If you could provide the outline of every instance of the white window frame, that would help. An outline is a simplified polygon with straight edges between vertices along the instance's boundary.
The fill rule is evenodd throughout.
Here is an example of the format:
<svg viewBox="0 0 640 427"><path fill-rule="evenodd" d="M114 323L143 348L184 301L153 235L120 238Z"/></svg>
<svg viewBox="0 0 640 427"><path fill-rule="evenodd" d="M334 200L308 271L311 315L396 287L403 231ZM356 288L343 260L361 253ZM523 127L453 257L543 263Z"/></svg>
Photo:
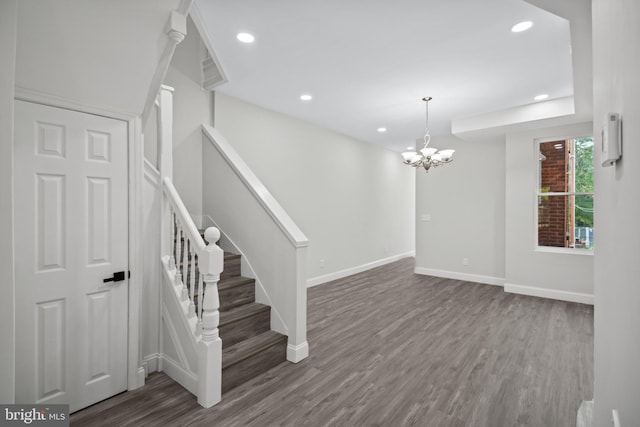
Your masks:
<svg viewBox="0 0 640 427"><path fill-rule="evenodd" d="M539 228L539 208L538 201L540 196L565 196L590 195L594 197L594 206L595 204L595 192L549 192L543 193L540 191L541 187L541 173L540 144L548 142L561 141L566 141L589 137L593 139L595 145L595 138L592 136L579 135L581 136L548 137L535 139L534 144L535 174L536 178L533 189L534 201L533 207L534 209L534 220L533 224L534 230L534 247L536 252L555 253L577 255L593 256L595 250L591 249L564 247L542 246L538 244L539 240L538 234Z"/></svg>

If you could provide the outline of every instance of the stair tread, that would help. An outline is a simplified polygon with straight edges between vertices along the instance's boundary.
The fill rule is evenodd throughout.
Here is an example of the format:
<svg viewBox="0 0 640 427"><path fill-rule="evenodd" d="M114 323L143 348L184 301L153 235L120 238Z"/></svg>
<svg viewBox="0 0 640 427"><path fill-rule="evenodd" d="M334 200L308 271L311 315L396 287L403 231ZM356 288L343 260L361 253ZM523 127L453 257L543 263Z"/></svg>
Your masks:
<svg viewBox="0 0 640 427"><path fill-rule="evenodd" d="M252 356L278 343L286 341L287 337L274 331L270 330L225 348L223 341L222 368L223 370Z"/></svg>
<svg viewBox="0 0 640 427"><path fill-rule="evenodd" d="M242 276L235 276L231 277L223 278L218 282L218 290L221 291L229 289L251 283L255 282L255 279Z"/></svg>
<svg viewBox="0 0 640 427"><path fill-rule="evenodd" d="M270 310L270 306L254 302L254 303L245 304L231 309L226 311L220 311L220 319L219 326L221 327L235 321L243 319L265 311Z"/></svg>

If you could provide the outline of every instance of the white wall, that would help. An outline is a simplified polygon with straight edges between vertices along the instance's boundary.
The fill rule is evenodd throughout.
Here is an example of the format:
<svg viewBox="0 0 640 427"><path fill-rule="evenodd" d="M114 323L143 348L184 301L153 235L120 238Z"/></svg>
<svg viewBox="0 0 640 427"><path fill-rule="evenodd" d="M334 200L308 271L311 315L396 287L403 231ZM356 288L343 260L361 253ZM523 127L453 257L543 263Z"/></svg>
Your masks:
<svg viewBox="0 0 640 427"><path fill-rule="evenodd" d="M562 253L553 253L543 250L536 250L537 242L537 225L535 221L535 214L537 207L535 192L537 180L538 152L535 140L542 138L564 138L586 136L592 136L592 127L590 122L576 125L540 129L532 131L506 135L506 192L505 205L506 209L505 222L506 250L505 273L506 289L516 292L534 293L551 298L566 299L592 304L593 286L593 256L576 251L572 254ZM595 238L597 243L601 234L600 223L595 221ZM603 204L600 200L596 200L596 210Z"/></svg>
<svg viewBox="0 0 640 427"><path fill-rule="evenodd" d="M510 134L485 140L462 140L454 136L440 136L432 138L431 146L456 149L455 159L452 163L427 172L418 170L416 189L416 273L501 285L508 291L586 303L593 303L593 255L554 253L536 250L536 228L535 220L536 204L535 191L537 158L534 141L539 138L588 136L592 135L591 123L585 123ZM596 237L599 229L596 223Z"/></svg>
<svg viewBox="0 0 640 427"><path fill-rule="evenodd" d="M174 177L173 182L188 210L193 215L202 215L202 136L200 128L202 123L212 124L212 115L211 92L201 89L200 37L190 18L188 21L187 36L177 47L165 79L165 84L174 88L173 100L174 104L173 141L173 171Z"/></svg>
<svg viewBox="0 0 640 427"><path fill-rule="evenodd" d="M621 113L623 121L623 159L613 167L604 168L596 166L596 217L597 234L594 272L595 276L595 419L594 426L610 426L611 409L618 409L622 426L640 426L640 406L638 402L640 394L640 270L640 192L638 188L640 181L640 85L640 28L637 21L640 14L640 3L636 0L593 0L594 84L594 132L596 136L596 148L600 143L600 135L605 114L609 112ZM595 150L597 166L600 162L599 150Z"/></svg>
<svg viewBox="0 0 640 427"><path fill-rule="evenodd" d="M158 172L145 163L143 187L142 191L143 199L142 213L143 219L142 223L143 245L145 249L143 253L143 281L141 289L140 336L140 355L147 373L157 370L157 358L160 351L159 344L160 298L161 275L160 248L160 220L161 184Z"/></svg>
<svg viewBox="0 0 640 427"><path fill-rule="evenodd" d="M416 273L496 284L501 284L504 277L504 222L505 218L504 203L505 173L504 141L497 138L491 141L477 142L464 141L454 136L433 136L429 145L438 148L452 148L457 150L452 163L435 168L426 173L421 169L416 171ZM463 258L468 258L468 265L463 265ZM424 215L430 216L430 221L423 220Z"/></svg>
<svg viewBox="0 0 640 427"><path fill-rule="evenodd" d="M143 134L144 136L144 158L153 166L157 169L159 168L158 161L158 132L157 108L154 108L149 117L146 124L144 124Z"/></svg>
<svg viewBox="0 0 640 427"><path fill-rule="evenodd" d="M6 404L14 402L15 366L14 317L14 274L13 235L13 123L15 64L16 44L17 0L2 0L0 4L0 69L0 199L1 203L0 216L0 291L2 295L0 302L0 402Z"/></svg>
<svg viewBox="0 0 640 427"><path fill-rule="evenodd" d="M215 126L226 138L302 230L309 239L307 274L317 283L358 267L392 257L411 253L414 249L414 171L402 164L400 155L239 100L217 92L215 111Z"/></svg>

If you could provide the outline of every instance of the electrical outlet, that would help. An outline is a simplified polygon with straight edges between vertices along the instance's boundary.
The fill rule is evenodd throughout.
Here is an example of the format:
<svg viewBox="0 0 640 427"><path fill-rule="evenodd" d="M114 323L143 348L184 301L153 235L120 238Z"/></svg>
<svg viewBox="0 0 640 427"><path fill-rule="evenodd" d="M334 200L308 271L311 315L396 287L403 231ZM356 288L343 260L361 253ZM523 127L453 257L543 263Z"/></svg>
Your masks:
<svg viewBox="0 0 640 427"><path fill-rule="evenodd" d="M324 268L325 266L325 261L324 259L320 259L319 262L319 266L320 268Z"/></svg>
<svg viewBox="0 0 640 427"><path fill-rule="evenodd" d="M469 258L465 258L467 257L463 258L462 263L464 266L468 266L469 264Z"/></svg>

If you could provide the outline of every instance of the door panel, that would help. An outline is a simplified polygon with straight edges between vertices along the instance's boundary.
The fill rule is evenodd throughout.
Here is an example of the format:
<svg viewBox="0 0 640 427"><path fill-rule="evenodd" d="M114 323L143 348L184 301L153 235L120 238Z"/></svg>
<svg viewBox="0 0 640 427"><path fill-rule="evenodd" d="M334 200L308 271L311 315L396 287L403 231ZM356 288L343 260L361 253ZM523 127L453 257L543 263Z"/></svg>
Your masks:
<svg viewBox="0 0 640 427"><path fill-rule="evenodd" d="M127 123L122 121L16 100L15 153L16 306L16 399L18 403L69 403L72 412L126 390L128 280L104 283L115 271L128 271L128 210Z"/></svg>

